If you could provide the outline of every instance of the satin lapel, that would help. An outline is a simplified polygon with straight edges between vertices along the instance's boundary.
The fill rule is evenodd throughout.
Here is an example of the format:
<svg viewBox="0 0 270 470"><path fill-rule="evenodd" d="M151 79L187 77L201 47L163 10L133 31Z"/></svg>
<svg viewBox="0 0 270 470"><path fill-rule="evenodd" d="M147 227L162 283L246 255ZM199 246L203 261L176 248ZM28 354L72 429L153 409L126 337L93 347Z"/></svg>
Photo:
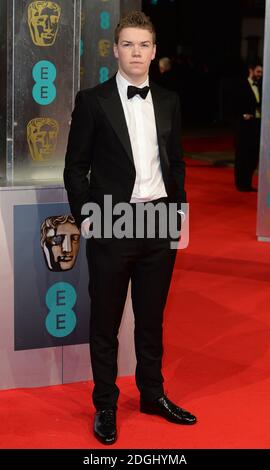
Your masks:
<svg viewBox="0 0 270 470"><path fill-rule="evenodd" d="M118 92L116 83L115 78L106 83L108 87L104 87L103 92L98 94L98 99L102 107L104 112L110 123L116 133L124 148L130 160L134 164L132 149L129 136L128 130L122 105L120 97Z"/></svg>
<svg viewBox="0 0 270 470"><path fill-rule="evenodd" d="M169 164L169 162L166 147L165 135L169 131L170 127L171 118L170 113L170 109L168 105L166 96L164 100L164 95L160 94L159 90L154 83L151 83L151 92L153 104L156 123L157 133L158 142L160 155L160 159Z"/></svg>

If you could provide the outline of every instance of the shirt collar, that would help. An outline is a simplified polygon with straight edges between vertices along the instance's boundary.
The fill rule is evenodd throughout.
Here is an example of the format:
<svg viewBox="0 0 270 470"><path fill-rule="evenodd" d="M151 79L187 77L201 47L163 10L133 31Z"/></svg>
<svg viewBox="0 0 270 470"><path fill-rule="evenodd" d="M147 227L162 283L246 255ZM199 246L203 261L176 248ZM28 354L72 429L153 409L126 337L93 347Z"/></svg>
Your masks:
<svg viewBox="0 0 270 470"><path fill-rule="evenodd" d="M256 86L256 84L255 84L253 79L249 77L248 76L248 80L251 86Z"/></svg>
<svg viewBox="0 0 270 470"><path fill-rule="evenodd" d="M135 85L131 83L122 76L119 70L118 71L116 75L116 81L119 88L121 92L123 92L126 96L127 94L127 87L131 85L133 86ZM147 76L146 80L141 84L137 87L139 88L142 88L146 86L149 86L149 76Z"/></svg>

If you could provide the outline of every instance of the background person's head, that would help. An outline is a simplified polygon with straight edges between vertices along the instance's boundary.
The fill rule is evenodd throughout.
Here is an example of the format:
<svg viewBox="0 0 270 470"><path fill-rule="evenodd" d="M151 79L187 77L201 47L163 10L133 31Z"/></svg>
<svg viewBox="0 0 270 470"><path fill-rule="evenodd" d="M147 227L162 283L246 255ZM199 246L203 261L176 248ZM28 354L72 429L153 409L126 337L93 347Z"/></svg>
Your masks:
<svg viewBox="0 0 270 470"><path fill-rule="evenodd" d="M161 74L162 74L170 70L171 70L171 61L168 57L164 57L159 59L159 70Z"/></svg>
<svg viewBox="0 0 270 470"><path fill-rule="evenodd" d="M63 215L59 216L52 216L45 219L41 226L41 245L48 268L52 271L66 271L72 269L75 263L79 249L80 241L80 233L75 223L74 218L70 215Z"/></svg>
<svg viewBox="0 0 270 470"><path fill-rule="evenodd" d="M118 61L119 70L123 77L129 81L137 85L144 82L148 75L150 65L155 56L156 50L156 37L154 27L149 18L142 11L133 11L121 19L115 30L114 54Z"/></svg>
<svg viewBox="0 0 270 470"><path fill-rule="evenodd" d="M256 61L254 62L249 64L248 66L248 70L249 78L257 82L261 80L263 75L263 69L262 64L260 61Z"/></svg>

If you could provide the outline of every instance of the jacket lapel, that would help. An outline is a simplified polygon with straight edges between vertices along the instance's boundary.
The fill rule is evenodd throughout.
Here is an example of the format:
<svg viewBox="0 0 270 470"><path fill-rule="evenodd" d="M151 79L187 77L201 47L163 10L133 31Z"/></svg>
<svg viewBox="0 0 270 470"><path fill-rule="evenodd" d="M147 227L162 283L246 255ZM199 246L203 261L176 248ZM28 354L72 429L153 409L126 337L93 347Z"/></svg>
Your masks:
<svg viewBox="0 0 270 470"><path fill-rule="evenodd" d="M153 104L156 123L158 144L159 148L160 158L161 164L164 163L169 165L169 161L167 152L166 147L166 136L169 133L171 120L170 109L167 105L167 100L165 96L160 92L160 88L156 86L154 82L150 82L151 93L152 97Z"/></svg>
<svg viewBox="0 0 270 470"><path fill-rule="evenodd" d="M115 77L112 77L103 87L99 89L98 98L103 110L111 125L122 144L129 158L134 166L134 163L131 144L127 126L125 118L124 112L121 101L117 88Z"/></svg>

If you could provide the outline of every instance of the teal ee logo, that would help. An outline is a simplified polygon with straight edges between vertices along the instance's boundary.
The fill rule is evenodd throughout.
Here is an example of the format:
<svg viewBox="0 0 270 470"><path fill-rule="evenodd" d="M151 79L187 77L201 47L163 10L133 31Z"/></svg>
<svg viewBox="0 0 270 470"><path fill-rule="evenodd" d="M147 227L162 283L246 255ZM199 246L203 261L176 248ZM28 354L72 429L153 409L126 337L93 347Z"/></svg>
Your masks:
<svg viewBox="0 0 270 470"><path fill-rule="evenodd" d="M45 324L47 330L51 336L60 338L68 336L74 329L77 321L77 317L72 309L76 303L77 295L75 289L71 284L64 282L57 282L48 289L46 296L46 304L49 310L49 313L46 318Z"/></svg>
<svg viewBox="0 0 270 470"><path fill-rule="evenodd" d="M83 56L84 52L84 42L81 38L80 43L80 56Z"/></svg>
<svg viewBox="0 0 270 470"><path fill-rule="evenodd" d="M99 73L99 82L102 83L108 80L109 78L109 71L108 67L103 66L103 67L100 68Z"/></svg>
<svg viewBox="0 0 270 470"><path fill-rule="evenodd" d="M56 88L53 82L55 81L57 73L55 65L51 61L42 60L35 64L32 71L32 75L35 82L32 93L33 98L38 104L43 105L48 105L53 102L56 96Z"/></svg>
<svg viewBox="0 0 270 470"><path fill-rule="evenodd" d="M100 25L101 29L105 30L110 28L110 14L106 11L104 11L100 13Z"/></svg>

